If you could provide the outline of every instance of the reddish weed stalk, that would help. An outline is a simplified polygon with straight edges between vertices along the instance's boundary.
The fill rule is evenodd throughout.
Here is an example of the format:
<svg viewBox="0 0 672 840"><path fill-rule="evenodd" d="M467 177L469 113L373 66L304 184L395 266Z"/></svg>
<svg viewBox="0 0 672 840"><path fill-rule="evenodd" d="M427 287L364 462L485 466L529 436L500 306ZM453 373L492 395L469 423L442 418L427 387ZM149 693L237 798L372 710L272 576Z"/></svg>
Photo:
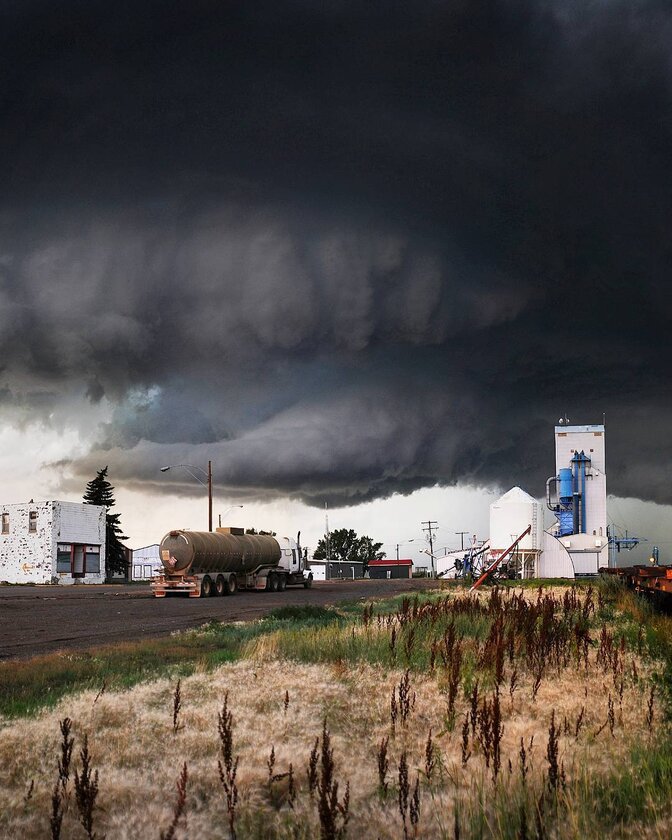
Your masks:
<svg viewBox="0 0 672 840"><path fill-rule="evenodd" d="M167 831L159 833L161 840L174 840L178 826L186 811L186 793L188 777L187 765L185 761L179 777L176 784L177 790L177 796L173 810L173 817Z"/></svg>
<svg viewBox="0 0 672 840"><path fill-rule="evenodd" d="M52 840L60 840L62 824L67 802L68 792L68 786L74 739L71 735L72 722L70 718L66 717L59 724L61 734L60 753L58 761L58 777L52 795L51 802L50 831Z"/></svg>
<svg viewBox="0 0 672 840"><path fill-rule="evenodd" d="M222 710L218 716L218 729L221 757L218 761L218 769L220 781L225 794L229 827L232 840L236 840L235 821L238 798L238 790L236 782L237 769L239 761L239 756L233 757L233 717L228 707L228 690L224 696Z"/></svg>
<svg viewBox="0 0 672 840"><path fill-rule="evenodd" d="M316 783L316 788L318 795L318 814L320 821L320 840L338 840L345 837L349 818L350 787L347 781L343 798L340 802L338 797L339 785L335 778L334 750L331 746L330 735L325 718L323 725L321 743L319 776Z"/></svg>
<svg viewBox="0 0 672 840"><path fill-rule="evenodd" d="M96 836L93 830L93 815L99 790L98 781L98 770L92 773L91 768L91 758L88 747L88 736L85 735L80 755L82 767L80 774L76 769L74 781L75 793L80 822L86 833L88 840L96 840Z"/></svg>

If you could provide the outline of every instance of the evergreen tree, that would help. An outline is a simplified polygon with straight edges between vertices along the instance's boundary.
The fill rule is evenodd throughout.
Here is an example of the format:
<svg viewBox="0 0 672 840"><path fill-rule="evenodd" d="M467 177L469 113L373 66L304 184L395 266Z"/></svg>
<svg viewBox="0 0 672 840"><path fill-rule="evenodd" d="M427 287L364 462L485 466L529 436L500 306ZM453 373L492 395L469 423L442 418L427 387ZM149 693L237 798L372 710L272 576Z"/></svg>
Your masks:
<svg viewBox="0 0 672 840"><path fill-rule="evenodd" d="M126 574L127 566L125 551L121 541L127 539L122 530L120 523L120 513L110 514L110 509L116 504L113 493L114 488L107 479L108 465L104 469L98 471L96 477L87 484L86 491L83 497L85 503L104 506L106 510L106 547L105 558L106 576L109 577L113 574Z"/></svg>

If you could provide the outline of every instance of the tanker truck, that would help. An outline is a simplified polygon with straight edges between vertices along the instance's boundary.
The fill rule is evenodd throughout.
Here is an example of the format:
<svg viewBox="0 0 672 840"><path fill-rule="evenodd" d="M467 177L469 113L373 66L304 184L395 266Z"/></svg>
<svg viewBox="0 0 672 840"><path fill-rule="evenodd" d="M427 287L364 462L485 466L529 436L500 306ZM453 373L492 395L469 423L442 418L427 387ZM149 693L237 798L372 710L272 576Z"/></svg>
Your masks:
<svg viewBox="0 0 672 840"><path fill-rule="evenodd" d="M282 591L288 586L300 585L309 588L312 584L313 576L308 567L307 550L302 550L300 544L300 531L296 541L286 538L287 546L282 546L273 536L245 534L243 528L217 528L215 532L202 532L186 530L174 530L165 535L160 544L160 558L164 569L150 582L155 597L164 597L170 593L186 593L190 597L204 597L233 594L239 589L260 590L273 592Z"/></svg>

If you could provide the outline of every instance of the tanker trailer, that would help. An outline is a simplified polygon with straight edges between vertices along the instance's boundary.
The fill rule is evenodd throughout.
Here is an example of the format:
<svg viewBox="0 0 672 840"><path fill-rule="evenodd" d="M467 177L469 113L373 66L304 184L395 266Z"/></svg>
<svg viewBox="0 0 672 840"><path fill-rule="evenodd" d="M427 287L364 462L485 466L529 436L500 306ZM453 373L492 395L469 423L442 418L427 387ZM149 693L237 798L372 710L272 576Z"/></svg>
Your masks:
<svg viewBox="0 0 672 840"><path fill-rule="evenodd" d="M160 557L164 570L152 580L151 587L156 597L164 597L169 593L185 593L192 597L233 594L238 588L268 591L283 591L287 585L301 585L307 588L311 586L313 577L307 566L306 552L302 552L298 541L286 539L289 546L283 548L275 538L270 536L245 534L243 528L219 528L214 532L174 530L165 535L160 544Z"/></svg>

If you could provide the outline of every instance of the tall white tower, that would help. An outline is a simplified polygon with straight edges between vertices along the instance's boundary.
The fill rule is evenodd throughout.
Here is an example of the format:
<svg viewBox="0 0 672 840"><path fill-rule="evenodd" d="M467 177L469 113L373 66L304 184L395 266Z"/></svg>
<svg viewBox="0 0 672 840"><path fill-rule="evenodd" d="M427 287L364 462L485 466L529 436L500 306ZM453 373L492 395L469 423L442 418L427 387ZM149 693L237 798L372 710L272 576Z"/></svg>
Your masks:
<svg viewBox="0 0 672 840"><path fill-rule="evenodd" d="M548 532L562 544L570 556L576 575L596 574L601 566L608 566L608 553L606 487L605 425L560 425L555 426L556 475L547 480L547 504L557 518L557 522Z"/></svg>

